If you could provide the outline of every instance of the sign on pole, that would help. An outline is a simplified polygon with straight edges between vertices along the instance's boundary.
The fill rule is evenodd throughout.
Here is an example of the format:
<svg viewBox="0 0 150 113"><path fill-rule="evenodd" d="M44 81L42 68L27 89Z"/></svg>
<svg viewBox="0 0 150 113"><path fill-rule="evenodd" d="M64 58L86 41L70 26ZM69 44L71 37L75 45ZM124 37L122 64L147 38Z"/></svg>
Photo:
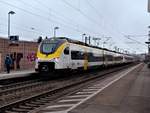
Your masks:
<svg viewBox="0 0 150 113"><path fill-rule="evenodd" d="M148 11L150 14L150 0L148 0Z"/></svg>
<svg viewBox="0 0 150 113"><path fill-rule="evenodd" d="M13 35L15 36L9 36L10 44L9 43L10 47L12 45L18 46L19 44L19 36L17 35Z"/></svg>

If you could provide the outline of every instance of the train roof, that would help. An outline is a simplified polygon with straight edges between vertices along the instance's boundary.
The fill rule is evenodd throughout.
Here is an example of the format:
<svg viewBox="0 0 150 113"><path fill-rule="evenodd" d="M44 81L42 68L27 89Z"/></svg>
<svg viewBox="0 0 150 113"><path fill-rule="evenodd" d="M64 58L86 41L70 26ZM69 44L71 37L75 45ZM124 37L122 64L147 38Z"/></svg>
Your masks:
<svg viewBox="0 0 150 113"><path fill-rule="evenodd" d="M108 51L117 53L127 55L132 56L132 55L119 52L111 50L104 48L99 47L91 45L88 44L80 41L71 39L66 37L54 37L50 38L50 39L54 38L52 39L59 39L57 40L62 39L67 41L67 42L81 45L88 47L99 49L105 50Z"/></svg>

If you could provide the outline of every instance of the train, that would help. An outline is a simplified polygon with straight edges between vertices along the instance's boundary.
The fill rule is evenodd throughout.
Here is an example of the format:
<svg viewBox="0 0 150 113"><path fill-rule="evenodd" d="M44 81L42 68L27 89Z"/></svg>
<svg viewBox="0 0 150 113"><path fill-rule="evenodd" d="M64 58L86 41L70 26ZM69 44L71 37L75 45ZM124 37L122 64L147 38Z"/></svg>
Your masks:
<svg viewBox="0 0 150 113"><path fill-rule="evenodd" d="M83 70L87 71L86 70L97 67L105 67L123 64L130 63L134 62L134 56L128 54L124 54L119 52L114 51L103 48L90 45L87 44L80 41L69 39L71 38L61 37L53 37L55 38L51 38L45 39L40 43L37 51L37 55L35 67L35 71L40 72L51 72L63 70L79 70L79 69Z"/></svg>

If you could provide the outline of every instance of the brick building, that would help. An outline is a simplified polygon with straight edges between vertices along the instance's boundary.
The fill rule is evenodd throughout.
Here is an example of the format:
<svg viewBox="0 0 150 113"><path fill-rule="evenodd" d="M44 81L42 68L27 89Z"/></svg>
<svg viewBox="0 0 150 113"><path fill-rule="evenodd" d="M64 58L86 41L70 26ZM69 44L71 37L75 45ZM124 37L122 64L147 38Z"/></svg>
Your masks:
<svg viewBox="0 0 150 113"><path fill-rule="evenodd" d="M36 52L38 47L38 43L34 42L24 41L19 41L16 43L15 44L13 43L9 40L5 38L1 38L0 36L0 72L4 71L5 67L4 62L4 60L7 54L9 54L11 57L13 61L13 65L12 63L11 68L13 70L33 69L34 68L35 62Z"/></svg>

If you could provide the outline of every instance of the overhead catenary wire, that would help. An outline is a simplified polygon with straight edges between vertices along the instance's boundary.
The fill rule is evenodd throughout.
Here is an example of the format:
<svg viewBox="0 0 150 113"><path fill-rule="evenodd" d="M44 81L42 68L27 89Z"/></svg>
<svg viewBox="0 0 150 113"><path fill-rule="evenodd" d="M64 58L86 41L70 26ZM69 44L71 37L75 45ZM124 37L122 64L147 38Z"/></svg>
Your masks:
<svg viewBox="0 0 150 113"><path fill-rule="evenodd" d="M135 42L139 44L143 45L147 47L147 45L140 42L127 36L125 36L126 38Z"/></svg>
<svg viewBox="0 0 150 113"><path fill-rule="evenodd" d="M77 27L72 27L72 26L70 27L70 25L65 22L64 23L58 22L56 20L52 20L48 18L41 15L40 15L27 10L28 10L20 7L19 8L21 8L20 11L21 9L24 9L24 12L25 12L29 14L30 13L32 15L36 16L36 17L39 17L41 18L48 21L54 21L55 23L58 23L64 26L67 26L67 27L64 27L68 29L67 27L69 27L69 29L71 29L74 30L75 32L78 32L78 33L83 33L83 31L79 29L77 29ZM79 12L81 12L82 13L81 15L84 15L85 18L87 18L89 21L91 21L92 23L97 24L97 22L96 21L94 21L95 19L89 18L89 16L79 8L77 8L75 6L76 10L79 10ZM16 6L15 5L11 7L14 7L15 6L16 9ZM126 38L130 40L132 39ZM9 2L7 5L10 4ZM13 5L12 3L11 5ZM65 23L66 25L64 25ZM90 35L91 33L89 33ZM122 35L124 35L121 33ZM66 1L66 0L63 1ZM63 21L63 18L62 18ZM22 0L21 0L22 1ZM39 0L38 1L39 1ZM0 2L1 2L1 1ZM6 3L5 3L6 4ZM73 5L72 5L73 6ZM18 7L18 6L17 6ZM18 8L17 8L18 9ZM23 10L22 10L23 11ZM27 12L26 11L27 11ZM46 13L46 12L45 12ZM83 12L83 13L82 12ZM84 14L85 14L85 15ZM57 16L57 15L56 16ZM99 24L98 24L99 25ZM94 33L93 33L94 34ZM100 34L100 33L99 33ZM138 43L139 44L139 43ZM144 44L143 45L144 45Z"/></svg>
<svg viewBox="0 0 150 113"><path fill-rule="evenodd" d="M23 31L32 32L36 32L38 34L44 34L47 33L45 34L49 33L44 31L45 32L43 32L37 28L35 28L32 26L22 25L18 25L15 21L11 23L12 25L16 27L20 30L21 29ZM4 20L6 19L1 17L1 20L2 24L1 25L6 26L8 25L3 23L7 22ZM32 29L30 28L34 28L34 30Z"/></svg>
<svg viewBox="0 0 150 113"><path fill-rule="evenodd" d="M31 4L26 2L22 0L18 0L18 2L20 2L30 7L30 8L34 8L33 9L41 11L41 12L47 14L45 15L49 15L47 11L40 8L38 8L33 5L31 5ZM57 18L60 20L64 23L64 22L70 24L71 27L73 25L68 22L70 21L67 21L63 18L58 15L51 14L53 15L51 16L58 17L54 19L58 19ZM40 6L41 4L44 5L43 2L41 2L37 0L34 1L37 2ZM50 11L51 9L47 7ZM45 4L44 8L46 6Z"/></svg>
<svg viewBox="0 0 150 113"><path fill-rule="evenodd" d="M83 17L97 26L100 27L100 25L95 19L91 18L87 15L81 10L77 8L65 0L62 0L63 3L72 8L81 14ZM103 35L102 33L101 35Z"/></svg>
<svg viewBox="0 0 150 113"><path fill-rule="evenodd" d="M10 6L14 7L23 11L27 13L38 17L43 18L49 21L49 19L40 15L27 10L20 7L14 5L6 2L4 1L0 1L1 2ZM55 20L50 19L50 20L55 22L61 24L60 22L56 22ZM76 28L71 28L78 32L79 31L81 30L76 30ZM80 11L83 15L87 17L87 15L86 15L82 12ZM91 20L91 19L90 18L90 20ZM93 21L92 20L92 22L93 22ZM69 26L69 28L70 28L70 27Z"/></svg>
<svg viewBox="0 0 150 113"><path fill-rule="evenodd" d="M55 20L53 20L38 14L32 12L22 8L14 5L6 2L4 1L2 1L0 0L1 3L8 5L12 7L16 7L15 8L27 13L40 18L44 19L48 21L53 21L51 22L57 23L63 26L65 26L65 28L70 30L71 29L77 32L84 33L81 31L76 29L76 28L68 26L69 25L64 25L64 23L61 23Z"/></svg>
<svg viewBox="0 0 150 113"><path fill-rule="evenodd" d="M120 34L125 38L129 40L131 40L137 43L138 44L146 46L146 45L134 39L130 38L126 36L125 35L125 34L120 31L119 30L115 28L115 29L112 28L112 25L110 23L109 26L114 30L112 31L116 30L115 31ZM95 14L96 12L98 16L104 19L101 13L91 4L89 0L86 0L88 5L95 11ZM148 36L146 35L135 35L134 37L144 36ZM105 18L105 20L106 20L106 19ZM107 22L108 24L108 21Z"/></svg>
<svg viewBox="0 0 150 113"><path fill-rule="evenodd" d="M26 34L22 34L22 32L18 32L17 35L19 35L20 39L24 37L25 37L31 40L31 36L33 37L33 33L34 35L40 36L44 36L44 34L42 33L40 33L34 30L31 31L18 26L13 26L13 29L20 30L25 32L31 32L29 33ZM4 34L2 35L6 34L7 32L7 30L2 30L5 32L0 31L0 34ZM0 24L1 25L7 28L7 25L5 24ZM32 33L32 34L29 34L31 33ZM7 35L5 35L5 36L6 36Z"/></svg>
<svg viewBox="0 0 150 113"><path fill-rule="evenodd" d="M104 19L103 15L93 6L89 0L85 0L86 2L90 7L98 16L99 18L103 20L102 22L104 22ZM106 27L102 25L104 28L105 29L108 31L109 31ZM111 31L114 31L114 29L109 25L111 27ZM105 23L104 23L105 25L107 24ZM112 39L113 39L113 38L112 37Z"/></svg>
<svg viewBox="0 0 150 113"><path fill-rule="evenodd" d="M39 31L27 29L23 27L15 25L14 28L15 29L16 29L28 32L33 33L40 34L44 34L39 32ZM1 25L7 27L7 24L0 24Z"/></svg>
<svg viewBox="0 0 150 113"><path fill-rule="evenodd" d="M102 25L101 25L95 20L91 18L87 15L81 10L77 8L65 0L61 1L64 3L78 12L87 19L91 22L98 26L98 27L102 27ZM103 36L102 33L101 35Z"/></svg>
<svg viewBox="0 0 150 113"><path fill-rule="evenodd" d="M95 22L97 21L91 18L87 15L81 10L78 8L77 8L65 0L61 1L70 7L78 12L87 19L91 22L98 26L102 26L97 22ZM102 34L102 36L103 36L103 35Z"/></svg>
<svg viewBox="0 0 150 113"><path fill-rule="evenodd" d="M69 24L73 25L74 24L74 21L71 19L67 17L67 18L65 17L66 16L60 13L60 12L58 12L50 8L50 7L49 7L45 4L44 3L38 0L34 0L36 2L41 5L42 4L43 6L46 7L47 9L49 9L55 12L55 13L60 14L61 16L59 16L57 15L57 17L59 17L59 19L63 19L64 22L69 22ZM88 28L82 25L75 24L75 26L79 26L80 28L84 28L84 30L86 29L87 31L91 33L86 33L90 35L92 33L92 34L96 34L99 35L100 34L94 31L94 32L91 29L88 29ZM69 20L69 21L66 21L66 20ZM62 18L62 17L64 17ZM64 19L63 18L64 18ZM79 28L78 29L79 29Z"/></svg>

